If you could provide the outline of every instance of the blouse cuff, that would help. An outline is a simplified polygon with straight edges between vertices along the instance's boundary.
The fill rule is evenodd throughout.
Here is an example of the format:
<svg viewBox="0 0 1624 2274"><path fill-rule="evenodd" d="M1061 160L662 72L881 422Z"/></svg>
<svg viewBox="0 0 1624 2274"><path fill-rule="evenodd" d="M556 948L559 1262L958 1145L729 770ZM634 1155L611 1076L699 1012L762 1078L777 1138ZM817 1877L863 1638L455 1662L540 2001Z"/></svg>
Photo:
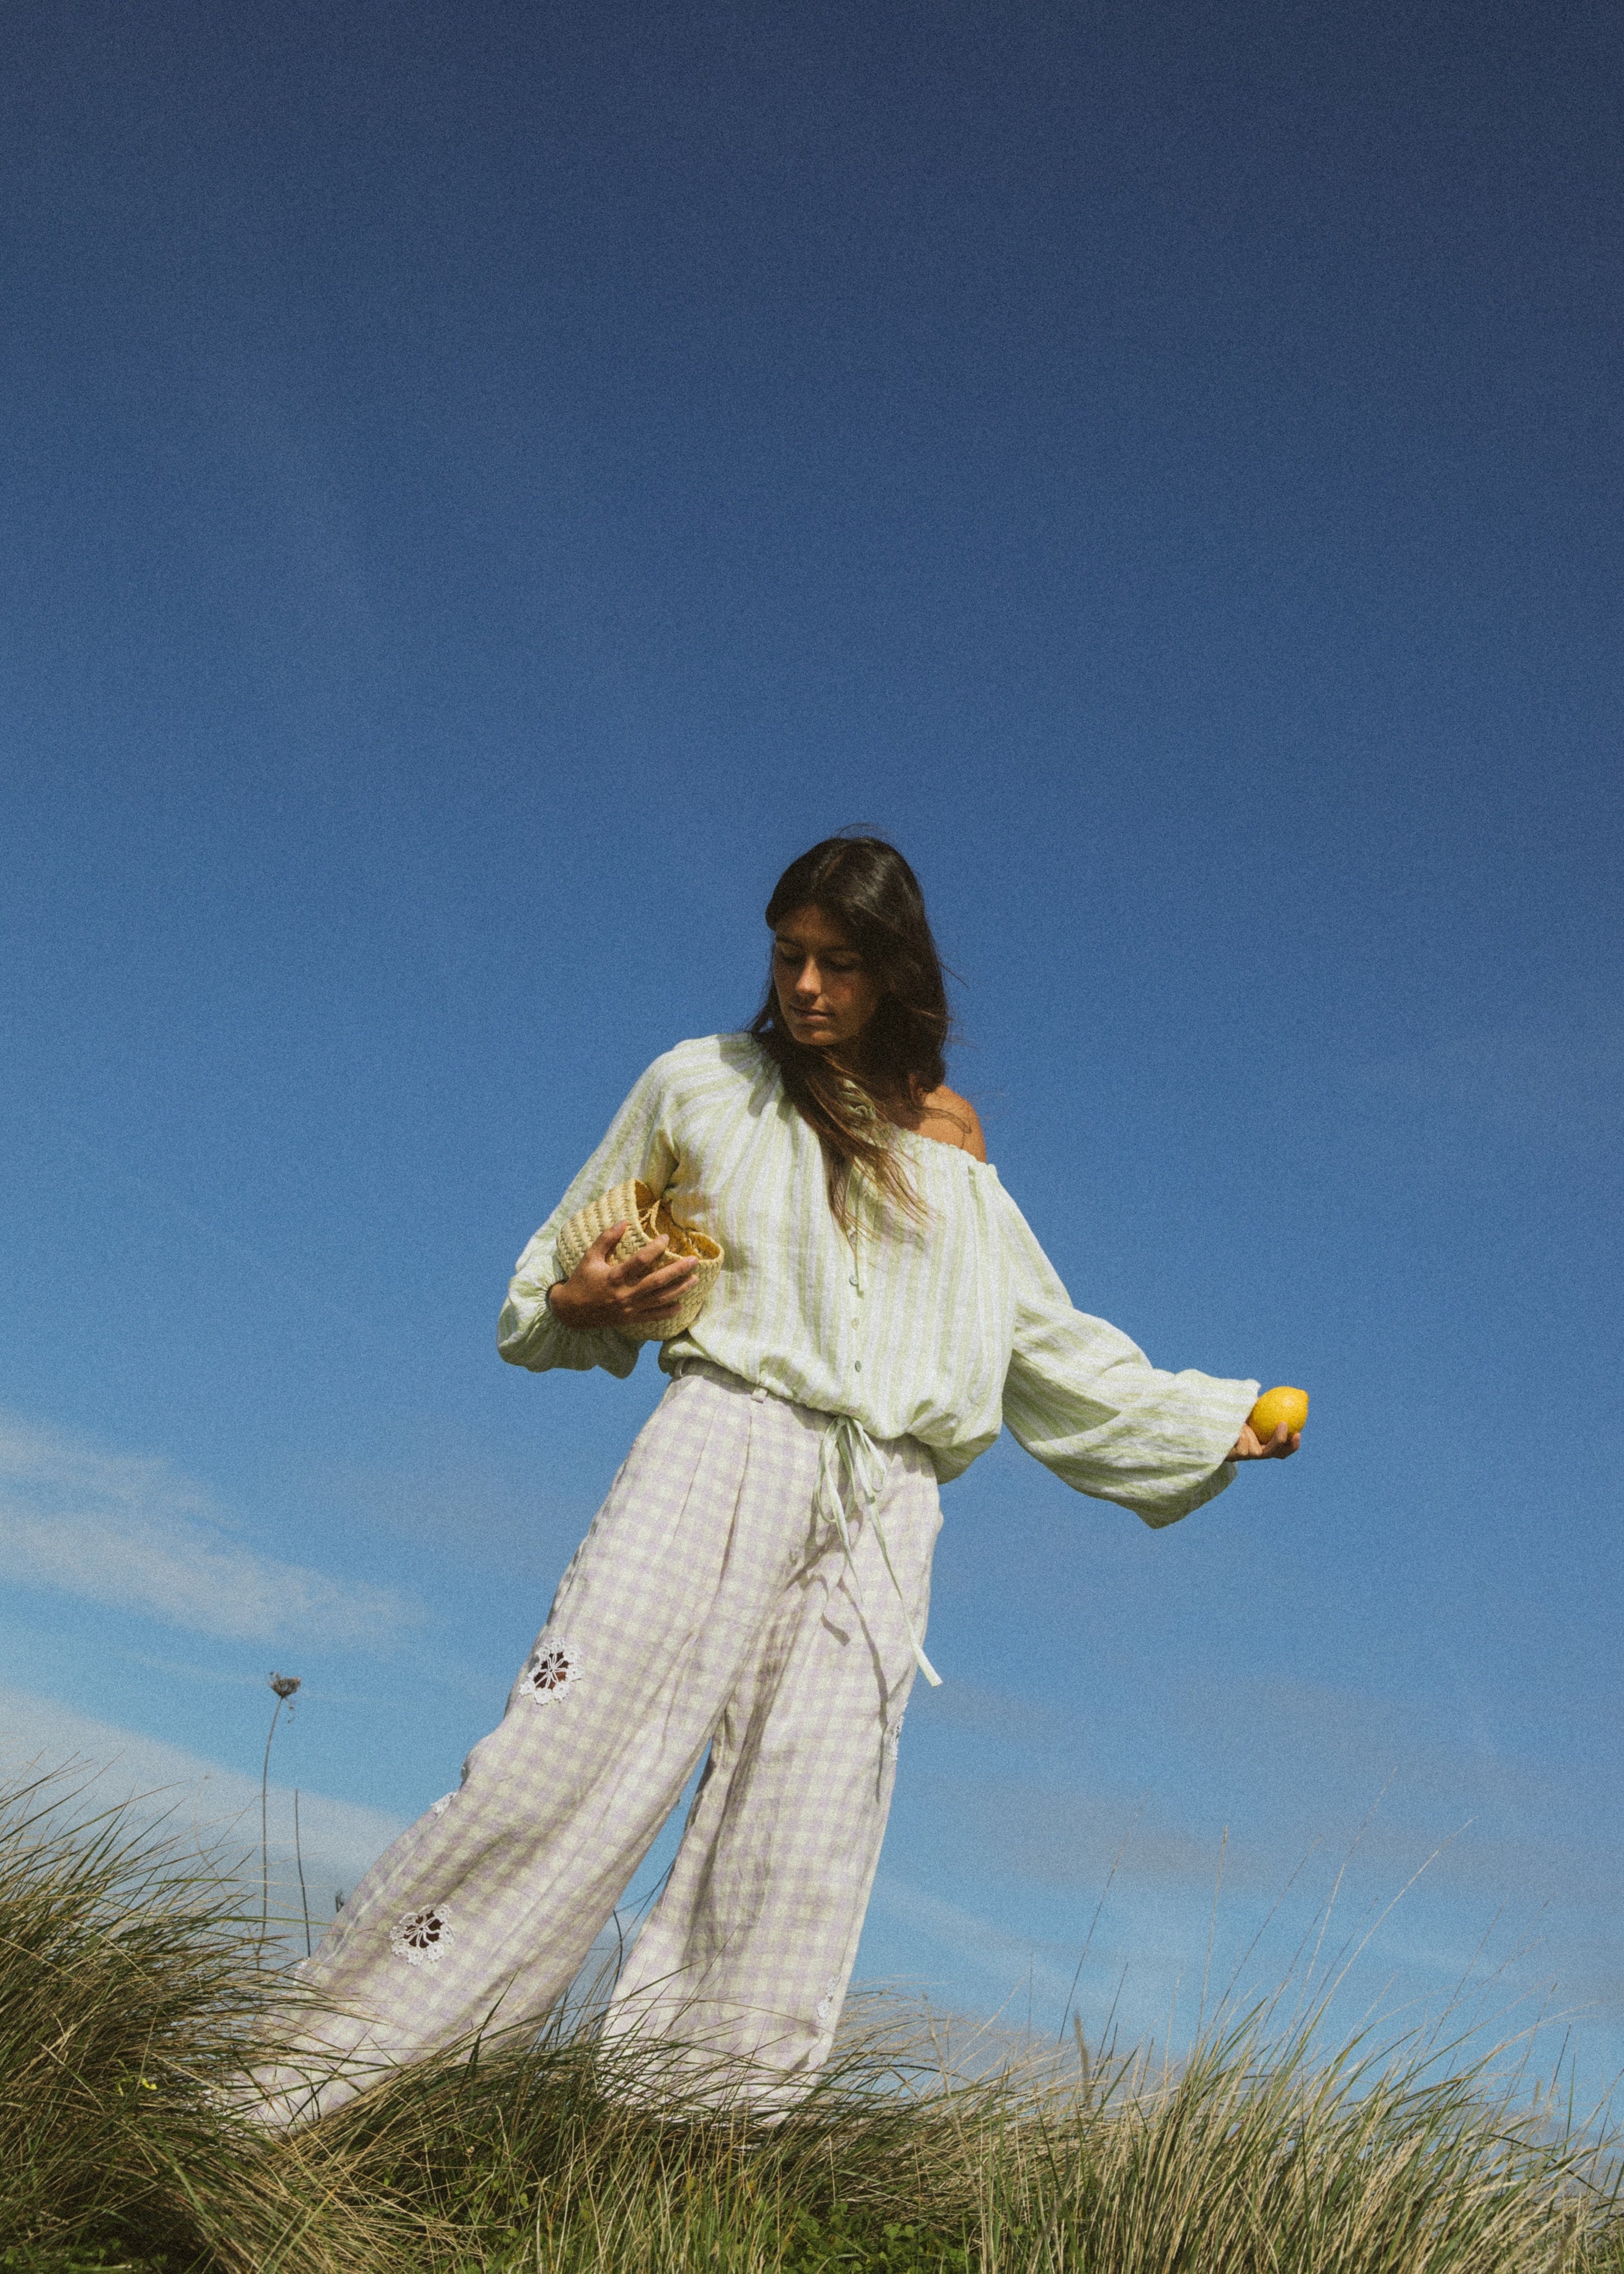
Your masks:
<svg viewBox="0 0 1624 2274"><path fill-rule="evenodd" d="M508 1362L537 1373L559 1368L584 1372L598 1366L620 1378L628 1375L635 1367L642 1346L609 1329L568 1329L556 1318L548 1297L556 1284L555 1258L550 1254L527 1254L514 1277L498 1325L497 1344L500 1355Z"/></svg>

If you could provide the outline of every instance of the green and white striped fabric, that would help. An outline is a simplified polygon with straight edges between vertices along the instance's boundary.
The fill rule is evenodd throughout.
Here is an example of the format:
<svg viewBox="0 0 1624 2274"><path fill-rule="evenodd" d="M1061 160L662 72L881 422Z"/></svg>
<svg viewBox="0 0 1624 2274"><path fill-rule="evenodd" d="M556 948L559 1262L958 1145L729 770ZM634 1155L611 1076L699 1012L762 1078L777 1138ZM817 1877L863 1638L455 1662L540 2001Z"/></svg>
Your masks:
<svg viewBox="0 0 1624 2274"><path fill-rule="evenodd" d="M1235 1472L1225 1458L1258 1393L1258 1383L1157 1370L1119 1329L1078 1311L994 1169L957 1148L899 1130L895 1136L926 1212L914 1224L860 1184L855 1236L848 1242L829 1209L820 1144L786 1096L777 1068L746 1034L688 1040L655 1061L634 1088L606 1136L520 1257L498 1330L501 1356L529 1369L603 1367L623 1377L635 1367L641 1347L613 1333L564 1329L548 1307L557 1230L573 1213L613 1185L635 1176L668 1194L675 1213L722 1243L726 1264L694 1328L658 1347L667 1372L698 1356L780 1398L853 1419L876 1441L912 1436L927 1449L941 1481L959 1475L1006 1425L1030 1453L1077 1490L1124 1505L1154 1526L1173 1522L1224 1489Z"/></svg>

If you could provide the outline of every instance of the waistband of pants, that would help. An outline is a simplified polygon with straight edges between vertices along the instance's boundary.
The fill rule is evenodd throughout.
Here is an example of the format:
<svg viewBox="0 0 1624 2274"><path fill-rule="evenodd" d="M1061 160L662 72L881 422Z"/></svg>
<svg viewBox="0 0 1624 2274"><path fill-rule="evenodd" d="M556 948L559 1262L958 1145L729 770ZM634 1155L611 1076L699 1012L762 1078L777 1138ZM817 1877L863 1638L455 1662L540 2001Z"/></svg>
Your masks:
<svg viewBox="0 0 1624 2274"><path fill-rule="evenodd" d="M821 1428L815 1504L836 1526L854 1585L857 1579L841 1473L854 1503L861 1502L895 1591L915 1662L931 1686L940 1686L941 1679L924 1652L886 1543L878 1510L879 1491L883 1480L886 1445L906 1443L911 1440L876 1440L854 1416L827 1412L786 1398L701 1357L683 1356L669 1368L673 1381L696 1374L725 1389L763 1403L770 1398L806 1417Z"/></svg>
<svg viewBox="0 0 1624 2274"><path fill-rule="evenodd" d="M673 1381L697 1375L729 1393L747 1397L758 1403L771 1402L785 1406L816 1427L824 1427L841 1417L790 1397L763 1384L754 1382L710 1359L695 1354L678 1357L666 1370ZM872 1440L876 1445L886 1441Z"/></svg>
<svg viewBox="0 0 1624 2274"><path fill-rule="evenodd" d="M793 1402L756 1384L709 1359L695 1355L684 1355L674 1359L666 1369L673 1382L696 1374L731 1392L741 1393L762 1401L772 1396L778 1403L790 1404Z"/></svg>

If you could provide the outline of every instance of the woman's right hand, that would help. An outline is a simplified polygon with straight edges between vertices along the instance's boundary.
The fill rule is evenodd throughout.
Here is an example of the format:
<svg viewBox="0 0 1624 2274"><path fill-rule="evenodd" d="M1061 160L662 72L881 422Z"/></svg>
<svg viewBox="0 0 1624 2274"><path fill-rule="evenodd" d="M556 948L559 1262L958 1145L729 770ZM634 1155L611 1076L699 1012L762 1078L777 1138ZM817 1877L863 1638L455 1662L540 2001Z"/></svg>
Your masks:
<svg viewBox="0 0 1624 2274"><path fill-rule="evenodd" d="M666 1262L664 1259L670 1242L665 1235L649 1242L628 1260L615 1261L613 1252L629 1227L629 1219L608 1228L586 1252L568 1278L554 1284L548 1292L549 1306L560 1324L575 1330L616 1329L672 1317L699 1266L696 1258L688 1257Z"/></svg>

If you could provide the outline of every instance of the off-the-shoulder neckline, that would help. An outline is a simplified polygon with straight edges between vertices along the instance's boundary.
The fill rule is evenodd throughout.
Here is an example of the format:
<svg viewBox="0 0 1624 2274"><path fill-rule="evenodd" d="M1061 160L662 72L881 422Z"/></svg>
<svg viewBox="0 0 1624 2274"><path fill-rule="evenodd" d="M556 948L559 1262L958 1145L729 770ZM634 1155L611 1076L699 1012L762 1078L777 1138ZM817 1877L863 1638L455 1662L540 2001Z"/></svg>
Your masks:
<svg viewBox="0 0 1624 2274"><path fill-rule="evenodd" d="M965 1148L949 1144L945 1141L929 1137L920 1131L909 1129L903 1124L887 1121L885 1126L898 1136L918 1145L930 1147L933 1150L956 1156L975 1171L990 1171L996 1177L996 1166L990 1161L982 1162ZM776 1078L779 1076L779 1070L758 1039L745 1030L733 1030L702 1039L718 1043L743 1043Z"/></svg>
<svg viewBox="0 0 1624 2274"><path fill-rule="evenodd" d="M944 1140L931 1138L921 1131L912 1130L901 1124L889 1122L886 1126L898 1136L921 1147L929 1147L935 1151L952 1156L965 1162L973 1171L991 1170L995 1166L990 1161L983 1162L965 1148L953 1145Z"/></svg>

